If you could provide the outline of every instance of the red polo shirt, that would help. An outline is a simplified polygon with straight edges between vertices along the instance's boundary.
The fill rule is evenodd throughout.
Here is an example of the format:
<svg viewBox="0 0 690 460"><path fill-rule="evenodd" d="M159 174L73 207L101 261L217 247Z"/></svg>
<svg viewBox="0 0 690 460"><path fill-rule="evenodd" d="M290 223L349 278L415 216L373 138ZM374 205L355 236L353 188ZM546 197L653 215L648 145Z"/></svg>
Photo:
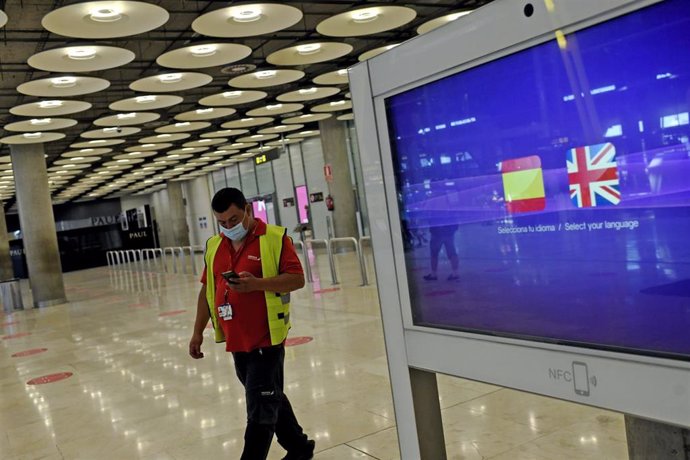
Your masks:
<svg viewBox="0 0 690 460"><path fill-rule="evenodd" d="M237 273L248 272L258 278L262 278L262 268L260 256L259 236L266 234L266 224L256 218L256 224L253 231L248 234L242 246L236 252L228 238L223 235L222 240L214 259L215 303L216 313L226 338L226 352L246 352L259 348L271 346L270 331L268 325L267 310L264 290L246 293L239 293L228 288L222 273L231 270ZM279 273L303 274L302 267L290 238L284 235L279 267ZM232 306L233 318L227 321L218 316L218 307L227 302ZM206 266L202 275L201 282L206 284Z"/></svg>

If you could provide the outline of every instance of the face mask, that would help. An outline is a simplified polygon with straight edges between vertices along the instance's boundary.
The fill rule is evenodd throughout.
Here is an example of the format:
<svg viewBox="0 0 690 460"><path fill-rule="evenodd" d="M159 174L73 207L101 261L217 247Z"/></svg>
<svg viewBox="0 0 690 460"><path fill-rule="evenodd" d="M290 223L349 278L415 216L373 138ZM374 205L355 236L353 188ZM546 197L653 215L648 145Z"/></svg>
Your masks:
<svg viewBox="0 0 690 460"><path fill-rule="evenodd" d="M248 229L244 227L243 223L244 221L244 217L241 222L229 229L225 228L226 227L220 226L221 232L228 238L233 241L237 241L241 240L247 235ZM246 211L245 216L246 218Z"/></svg>

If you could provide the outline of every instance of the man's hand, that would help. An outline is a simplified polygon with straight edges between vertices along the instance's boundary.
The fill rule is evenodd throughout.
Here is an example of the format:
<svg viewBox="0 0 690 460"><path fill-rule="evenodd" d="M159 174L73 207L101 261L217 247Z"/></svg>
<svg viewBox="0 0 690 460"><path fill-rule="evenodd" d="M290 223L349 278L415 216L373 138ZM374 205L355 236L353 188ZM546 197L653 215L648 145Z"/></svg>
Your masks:
<svg viewBox="0 0 690 460"><path fill-rule="evenodd" d="M232 282L228 282L226 279L227 286L234 291L242 293L246 293L255 291L259 290L259 284L261 281L261 279L254 276L250 273L245 271L239 273L239 278L232 279Z"/></svg>
<svg viewBox="0 0 690 460"><path fill-rule="evenodd" d="M195 359L199 359L204 357L204 355L201 351L201 347L203 340L203 334L194 334L191 339L189 345L189 353L191 357Z"/></svg>

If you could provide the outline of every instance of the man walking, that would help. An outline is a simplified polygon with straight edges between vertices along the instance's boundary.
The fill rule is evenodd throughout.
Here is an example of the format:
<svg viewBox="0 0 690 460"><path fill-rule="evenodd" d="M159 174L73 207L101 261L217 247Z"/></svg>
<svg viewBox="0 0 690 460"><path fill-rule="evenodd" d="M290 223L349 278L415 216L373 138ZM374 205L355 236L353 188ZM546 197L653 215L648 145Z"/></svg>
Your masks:
<svg viewBox="0 0 690 460"><path fill-rule="evenodd" d="M284 344L290 325L290 292L304 287L302 267L285 228L267 224L253 217L250 207L240 189L224 188L217 192L212 201L213 212L220 226L221 233L210 238L206 243L204 272L201 281L203 285L199 293L194 331L189 347L189 353L194 359L204 358L201 349L204 330L210 318L214 328L216 342L226 342L226 351L232 352L237 376L245 388L247 412L247 423L241 460L263 460L267 457L274 434L288 453L283 460L305 460L313 458L315 442L307 438L297 420L287 397L283 392Z"/></svg>

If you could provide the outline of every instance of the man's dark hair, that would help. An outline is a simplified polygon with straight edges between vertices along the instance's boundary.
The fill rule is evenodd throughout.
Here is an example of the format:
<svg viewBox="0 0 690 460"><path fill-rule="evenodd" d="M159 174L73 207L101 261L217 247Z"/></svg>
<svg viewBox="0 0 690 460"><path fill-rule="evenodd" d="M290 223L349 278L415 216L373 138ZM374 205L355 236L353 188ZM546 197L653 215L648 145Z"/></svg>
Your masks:
<svg viewBox="0 0 690 460"><path fill-rule="evenodd" d="M240 209L244 210L247 204L246 198L241 191L235 188L224 188L215 193L212 202L212 209L218 213L222 213L228 210L233 204Z"/></svg>

